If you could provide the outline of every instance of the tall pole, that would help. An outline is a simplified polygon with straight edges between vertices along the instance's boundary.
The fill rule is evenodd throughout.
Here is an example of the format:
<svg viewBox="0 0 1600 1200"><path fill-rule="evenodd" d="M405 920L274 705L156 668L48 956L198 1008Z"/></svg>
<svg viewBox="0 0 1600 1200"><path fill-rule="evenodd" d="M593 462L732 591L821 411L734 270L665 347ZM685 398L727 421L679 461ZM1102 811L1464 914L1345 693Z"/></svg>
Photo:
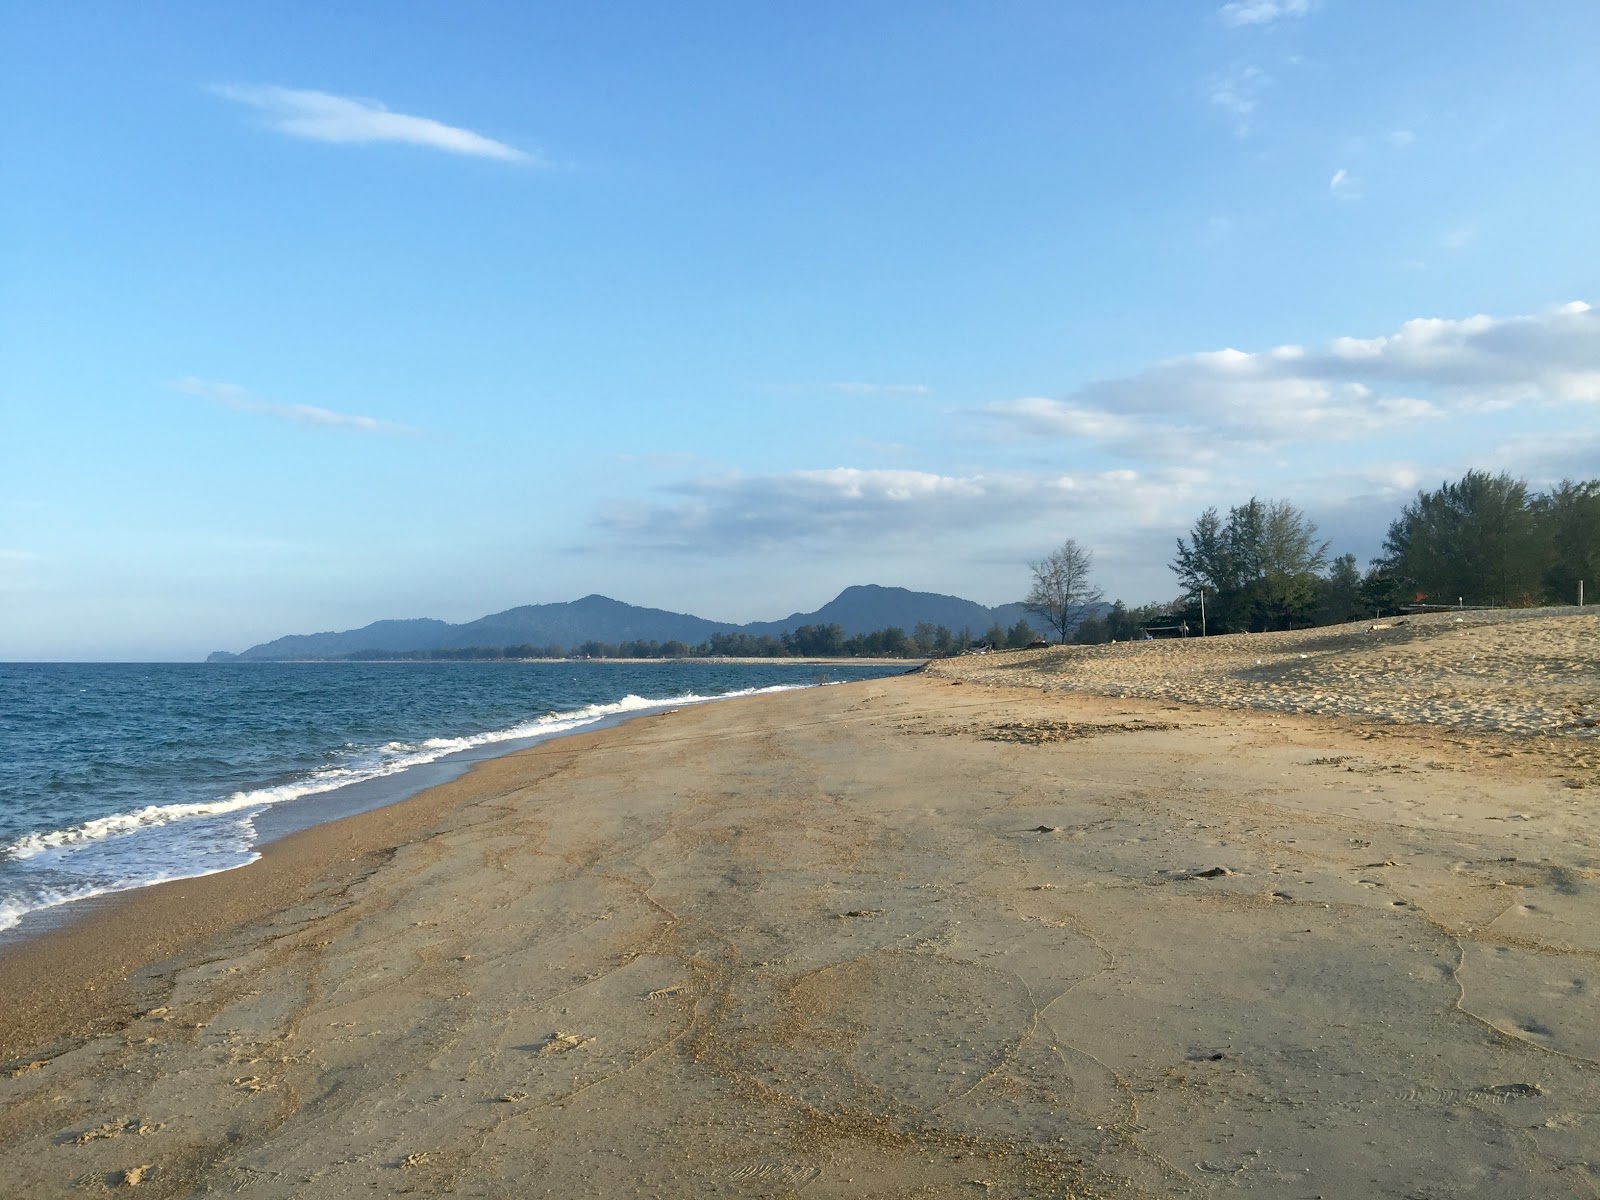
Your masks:
<svg viewBox="0 0 1600 1200"><path fill-rule="evenodd" d="M1202 637L1206 636L1206 618L1205 591L1202 587L1200 593L1202 624ZM1581 581L1580 583L1580 607L1581 605Z"/></svg>

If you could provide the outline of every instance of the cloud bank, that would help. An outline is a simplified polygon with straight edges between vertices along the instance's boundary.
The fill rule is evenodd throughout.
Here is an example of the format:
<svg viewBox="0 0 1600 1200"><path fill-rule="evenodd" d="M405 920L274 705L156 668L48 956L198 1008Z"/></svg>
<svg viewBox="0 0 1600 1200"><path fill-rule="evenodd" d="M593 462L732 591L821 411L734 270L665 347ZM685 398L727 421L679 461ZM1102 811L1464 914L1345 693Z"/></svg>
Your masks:
<svg viewBox="0 0 1600 1200"><path fill-rule="evenodd" d="M525 164L538 161L532 155L497 140L431 119L393 112L376 100L344 97L319 91L269 86L228 85L212 89L217 95L253 107L264 114L272 128L292 136L333 143L402 142L449 152Z"/></svg>
<svg viewBox="0 0 1600 1200"><path fill-rule="evenodd" d="M414 427L366 416L340 413L316 406L300 404L285 405L259 400L245 389L230 383L209 381L193 377L185 377L172 384L173 389L186 395L194 396L239 412L268 415L312 427L381 434L414 434L421 432Z"/></svg>
<svg viewBox="0 0 1600 1200"><path fill-rule="evenodd" d="M1289 344L1258 353L1227 349L1170 359L1131 376L1092 383L1061 398L1035 397L992 403L982 410L1004 436L1082 440L1108 447L1135 461L1173 459L1202 462L1234 451L1273 448L1299 442L1356 440L1399 427L1417 427L1458 413L1516 406L1600 403L1600 311L1579 301L1543 314L1498 318L1481 315L1458 320L1425 318L1408 321L1392 334L1369 338L1339 337L1320 352Z"/></svg>
<svg viewBox="0 0 1600 1200"><path fill-rule="evenodd" d="M1478 465L1512 469L1535 480L1593 475L1600 435L1583 431L1593 420L1566 420L1562 407L1600 405L1600 311L1577 303L1529 316L1409 320L1379 337L1337 337L1318 349L1289 344L1258 352L1224 349L1163 360L1125 377L1096 381L1060 397L1031 397L995 403L978 410L994 439L962 438L962 457L982 461L986 446L1012 465L946 471L852 467L745 472L701 470L635 498L612 500L595 514L589 550L749 563L764 555L861 572L887 562L925 560L931 547L974 572L1005 572L1067 530L1092 546L1121 589L1159 595L1171 584L1165 569L1173 538L1206 506L1286 494L1339 535L1339 548L1370 556L1400 500L1420 486ZM1466 449L1448 435L1466 415L1521 405L1540 408L1478 429L1497 436ZM1070 453L1072 468L1041 466ZM1551 433L1552 422L1579 427L1573 433ZM1019 446L1028 464L1016 467Z"/></svg>
<svg viewBox="0 0 1600 1200"><path fill-rule="evenodd" d="M853 551L907 545L926 547L957 531L1016 524L1038 518L1097 512L1113 507L1128 521L1156 519L1173 501L1187 496L1199 475L1178 468L1150 474L1124 470L1071 474L1012 472L953 476L917 470L839 468L752 474L733 472L702 477L671 486L665 501L615 502L602 510L595 523L608 542L646 549L721 555L776 550L829 550L847 544Z"/></svg>

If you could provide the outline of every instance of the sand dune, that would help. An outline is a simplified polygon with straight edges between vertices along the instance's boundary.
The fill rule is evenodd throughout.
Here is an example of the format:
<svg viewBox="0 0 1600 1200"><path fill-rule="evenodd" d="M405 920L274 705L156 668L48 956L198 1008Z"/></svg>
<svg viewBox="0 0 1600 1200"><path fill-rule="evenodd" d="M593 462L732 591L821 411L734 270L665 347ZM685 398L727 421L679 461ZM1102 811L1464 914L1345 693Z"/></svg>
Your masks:
<svg viewBox="0 0 1600 1200"><path fill-rule="evenodd" d="M942 661L932 668L941 675L975 681L1276 710L1529 735L1600 735L1600 693L1595 674L1600 611L1573 609L1471 611L1392 618L1318 629L1003 653Z"/></svg>

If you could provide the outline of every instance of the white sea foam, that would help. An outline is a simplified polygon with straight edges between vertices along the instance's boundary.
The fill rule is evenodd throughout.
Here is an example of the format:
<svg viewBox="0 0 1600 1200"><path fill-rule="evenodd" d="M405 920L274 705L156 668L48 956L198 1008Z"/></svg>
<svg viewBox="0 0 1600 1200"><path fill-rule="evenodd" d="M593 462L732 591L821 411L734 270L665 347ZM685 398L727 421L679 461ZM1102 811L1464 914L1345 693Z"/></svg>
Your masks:
<svg viewBox="0 0 1600 1200"><path fill-rule="evenodd" d="M617 701L547 714L505 729L452 738L431 738L418 742L395 742L352 754L348 762L315 771L303 778L269 787L239 791L213 801L150 805L130 812L116 813L61 829L28 834L0 849L0 931L14 927L27 913L81 899L181 878L190 878L242 866L257 858L251 818L270 806L403 772L450 755L499 743L554 736L615 717L756 694L787 691L803 685L780 685L705 696L696 694L655 700L630 694Z"/></svg>
<svg viewBox="0 0 1600 1200"><path fill-rule="evenodd" d="M69 903L169 881L219 873L256 861L260 856L258 852L250 851L240 861L204 869L185 870L175 873L158 872L120 877L91 883L87 882L66 886L40 886L12 895L0 895L0 932L12 929L31 913Z"/></svg>

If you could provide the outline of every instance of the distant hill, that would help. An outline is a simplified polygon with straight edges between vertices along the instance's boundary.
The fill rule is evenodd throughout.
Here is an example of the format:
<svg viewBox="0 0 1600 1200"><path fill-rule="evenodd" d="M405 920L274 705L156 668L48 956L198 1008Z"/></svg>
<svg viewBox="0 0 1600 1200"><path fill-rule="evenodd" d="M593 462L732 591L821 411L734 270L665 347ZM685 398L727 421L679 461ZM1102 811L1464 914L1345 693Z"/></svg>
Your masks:
<svg viewBox="0 0 1600 1200"><path fill-rule="evenodd" d="M207 661L279 661L338 657L364 650L386 650L401 651L429 649L443 644L443 639L456 627L436 619L421 618L406 620L385 620L376 622L356 630L285 636L234 655L220 651L209 656Z"/></svg>
<svg viewBox="0 0 1600 1200"><path fill-rule="evenodd" d="M848 637L897 626L909 633L920 621L947 627L956 633L966 628L979 638L996 619L1008 629L1026 614L1022 604L1006 604L993 609L959 597L874 585L856 585L847 588L814 613L796 613L780 621L751 623L742 629L753 635L779 635L807 624L840 624Z"/></svg>
<svg viewBox="0 0 1600 1200"><path fill-rule="evenodd" d="M1020 603L991 608L958 597L873 585L850 586L814 613L795 613L782 620L739 625L625 603L595 594L575 601L522 606L459 625L432 619L382 620L355 630L286 636L234 653L219 650L208 657L207 662L329 660L363 652L467 649L525 644L574 648L588 641L609 642L678 640L695 646L719 631L777 636L805 625L841 624L849 637L896 625L910 633L920 621L981 637L995 620L1008 628L1026 615Z"/></svg>
<svg viewBox="0 0 1600 1200"><path fill-rule="evenodd" d="M527 644L577 646L588 640L611 643L636 640L679 640L692 645L703 641L713 633L737 629L735 625L658 609L635 606L593 593L577 601L523 606L453 627L447 638L436 644L441 648Z"/></svg>

